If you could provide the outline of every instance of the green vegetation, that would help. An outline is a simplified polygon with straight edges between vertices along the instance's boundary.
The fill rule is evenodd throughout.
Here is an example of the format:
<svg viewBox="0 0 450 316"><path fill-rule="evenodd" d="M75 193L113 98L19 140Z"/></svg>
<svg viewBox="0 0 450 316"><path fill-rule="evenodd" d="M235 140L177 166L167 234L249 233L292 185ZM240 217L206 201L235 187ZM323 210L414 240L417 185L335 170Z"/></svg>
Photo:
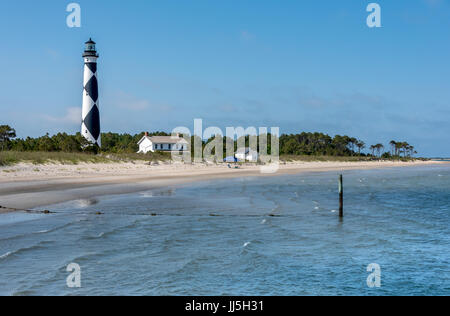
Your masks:
<svg viewBox="0 0 450 316"><path fill-rule="evenodd" d="M20 152L16 151L4 151L0 153L0 166L7 166L16 164L20 162L29 162L37 165L39 164L52 163L56 162L62 164L70 164L75 165L81 163L104 163L121 162L140 161L153 162L170 160L171 157L169 153L149 153L144 155L132 153L104 154L106 153L97 154L78 152L80 153L54 152L28 152L24 151Z"/></svg>
<svg viewBox="0 0 450 316"><path fill-rule="evenodd" d="M0 136L1 150L3 151L10 141L11 139L16 137L16 133L14 129L7 125L0 125Z"/></svg>
<svg viewBox="0 0 450 316"><path fill-rule="evenodd" d="M327 134L319 133L300 133L302 134L288 135L280 135L280 154L283 155L316 156L352 156L356 155L356 145L360 143L361 149L364 147L362 142L350 137L337 135L333 138Z"/></svg>
<svg viewBox="0 0 450 316"><path fill-rule="evenodd" d="M411 145L406 142L397 142L393 140L390 142L391 148L391 156L395 156L399 157L399 156L403 155L404 158L413 156L418 153L415 150L414 146Z"/></svg>
<svg viewBox="0 0 450 316"><path fill-rule="evenodd" d="M168 152L150 152L146 154L129 153L125 153L101 154L104 155L111 162L126 162L139 161L139 160L148 162L152 162L167 161L171 160L171 154Z"/></svg>
<svg viewBox="0 0 450 316"><path fill-rule="evenodd" d="M144 136L144 132L135 135L111 133L102 133L102 148L96 148L87 143L80 133L73 135L61 133L51 136L47 134L41 137L35 138L17 139L15 130L9 126L3 124L0 128L0 141L1 145L0 158L0 166L11 165L23 161L39 164L50 162L58 162L64 164L75 164L85 162L97 163L102 162L120 162L141 160L150 162L155 161L164 161L172 159L170 153L160 152L145 154L135 154L138 150L138 141ZM369 154L362 151L367 147L364 142L353 137L337 135L333 137L322 133L303 133L299 134L281 135L279 139L281 159L285 161L350 161L380 159L400 159L404 160L411 159L417 153L411 145L406 142L390 141L390 151L384 152L384 145L380 143L369 147ZM242 141L248 147L252 140L258 141L258 136L245 136L244 139L235 140L225 137L216 141L223 142L225 155L226 144L233 146L235 150ZM212 142L214 138L203 141L197 136L192 136L191 144L197 137L197 141L201 141L203 149ZM151 133L150 136L168 136L169 134L162 132ZM271 154L271 135L268 134L268 153ZM192 154L194 149L191 145Z"/></svg>
<svg viewBox="0 0 450 316"><path fill-rule="evenodd" d="M77 153L55 152L30 152L22 151L24 152L10 151L4 151L0 153L0 166L10 165L21 162L30 162L34 164L42 164L50 162L56 162L64 164L77 164L81 162L90 162L94 163L103 162L108 162L108 159L100 155L96 155L84 153Z"/></svg>
<svg viewBox="0 0 450 316"><path fill-rule="evenodd" d="M401 142L391 141L390 145L395 147L391 152L383 152L385 147L380 143L369 147L371 153L365 154L361 151L366 148L366 144L362 141L348 136L337 135L333 138L328 135L321 133L303 133L294 135L280 135L280 155L308 156L319 157L331 159L333 157L365 157L370 159L374 158L393 159L406 159L411 158L417 153L412 146L405 142Z"/></svg>

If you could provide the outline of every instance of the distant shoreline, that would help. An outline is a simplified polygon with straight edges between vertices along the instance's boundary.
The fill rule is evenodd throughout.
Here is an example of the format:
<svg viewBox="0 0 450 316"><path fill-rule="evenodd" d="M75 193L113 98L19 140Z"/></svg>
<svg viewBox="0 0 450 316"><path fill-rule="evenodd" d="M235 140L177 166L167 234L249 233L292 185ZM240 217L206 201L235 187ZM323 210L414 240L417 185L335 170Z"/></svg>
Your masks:
<svg viewBox="0 0 450 316"><path fill-rule="evenodd" d="M21 163L14 166L0 168L0 205L4 206L0 210L0 214L8 212L31 209L79 199L87 199L100 196L131 193L180 184L218 179L266 176L276 176L288 174L298 174L310 172L321 172L421 166L447 164L449 162L426 161L394 162L390 161L367 161L363 162L292 162L281 165L277 173L271 174L261 174L258 165L244 165L240 169L228 168L226 164L212 165L199 164L195 165L171 164L150 165L143 162L68 165L50 164L36 166L32 164Z"/></svg>

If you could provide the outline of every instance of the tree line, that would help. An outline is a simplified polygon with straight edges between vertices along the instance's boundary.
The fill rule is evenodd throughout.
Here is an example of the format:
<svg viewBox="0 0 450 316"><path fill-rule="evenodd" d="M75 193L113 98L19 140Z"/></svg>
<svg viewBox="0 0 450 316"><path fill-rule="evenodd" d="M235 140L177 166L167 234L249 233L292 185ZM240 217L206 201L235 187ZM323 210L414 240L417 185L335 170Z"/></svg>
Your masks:
<svg viewBox="0 0 450 316"><path fill-rule="evenodd" d="M279 137L280 151L280 155L330 156L367 156L384 158L403 157L412 157L417 154L413 146L405 142L399 142L393 140L389 143L391 147L389 151L384 151L385 147L380 143L367 147L364 141L358 139L353 137L338 135L332 137L323 133L314 133L304 132L299 134L284 134ZM79 132L74 135L70 135L66 133L61 133L51 136L49 134L36 138L28 137L23 139L16 137L16 131L8 125L0 125L0 142L1 150L22 151L67 152L74 152L93 151L91 147ZM144 136L144 132L133 135L125 133L123 134L108 132L110 133L102 133L102 146L100 151L106 153L136 153L139 149L137 143ZM237 148L238 141L225 137L222 139L224 144L234 143L235 151ZM155 132L148 135L151 136L169 136L170 134L163 132ZM207 140L200 140L204 147L215 138L211 138ZM245 136L245 145L249 146L250 138L256 136ZM268 135L268 146L270 154L270 145L271 135ZM191 143L193 143L194 139L199 136L192 136ZM369 149L369 153L364 153L365 148Z"/></svg>
<svg viewBox="0 0 450 316"><path fill-rule="evenodd" d="M304 132L300 134L282 135L280 137L280 154L298 155L319 156L347 156L362 155L362 151L366 146L364 142L353 137L337 135L333 137L323 133L310 133Z"/></svg>

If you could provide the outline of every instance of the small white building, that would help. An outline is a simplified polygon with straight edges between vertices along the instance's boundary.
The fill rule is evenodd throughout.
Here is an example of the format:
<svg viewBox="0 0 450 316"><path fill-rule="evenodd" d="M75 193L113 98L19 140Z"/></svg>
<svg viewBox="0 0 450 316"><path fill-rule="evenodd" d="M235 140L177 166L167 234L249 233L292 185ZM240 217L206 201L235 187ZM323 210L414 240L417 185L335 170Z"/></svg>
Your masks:
<svg viewBox="0 0 450 316"><path fill-rule="evenodd" d="M258 152L251 149L246 147L247 148L240 148L236 151L235 156L235 157L241 161L257 162L258 158Z"/></svg>
<svg viewBox="0 0 450 316"><path fill-rule="evenodd" d="M143 137L138 143L139 149L138 153L144 153L159 151L171 152L176 151L188 151L188 142L183 138L179 136L148 136L147 132Z"/></svg>

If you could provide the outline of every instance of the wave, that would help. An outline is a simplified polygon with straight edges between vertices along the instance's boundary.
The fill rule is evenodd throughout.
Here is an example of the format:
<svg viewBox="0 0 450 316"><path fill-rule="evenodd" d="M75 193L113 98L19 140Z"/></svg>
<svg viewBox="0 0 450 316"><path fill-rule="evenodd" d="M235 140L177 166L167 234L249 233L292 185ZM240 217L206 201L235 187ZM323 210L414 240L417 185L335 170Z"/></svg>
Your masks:
<svg viewBox="0 0 450 316"><path fill-rule="evenodd" d="M42 234L50 232L52 230L43 230L39 231L32 234Z"/></svg>
<svg viewBox="0 0 450 316"><path fill-rule="evenodd" d="M6 258L12 254L14 253L10 251L11 252L8 252L0 256L0 259L2 259Z"/></svg>
<svg viewBox="0 0 450 316"><path fill-rule="evenodd" d="M79 199L81 200L77 200L76 203L79 208L87 208L87 207L95 205L99 203L100 202L96 199Z"/></svg>
<svg viewBox="0 0 450 316"><path fill-rule="evenodd" d="M48 248L45 245L53 243L54 242L48 241L42 241L35 245L28 247L21 248L11 251L8 252L0 256L0 260L2 260L8 258L13 255L17 255L25 252L35 250L44 249Z"/></svg>
<svg viewBox="0 0 450 316"><path fill-rule="evenodd" d="M80 221L76 221L74 222L70 222L63 225L48 229L39 231L22 234L17 235L1 239L0 240L3 241L8 241L22 238L35 235L44 234L55 232L59 230L63 229L71 225L79 222Z"/></svg>
<svg viewBox="0 0 450 316"><path fill-rule="evenodd" d="M273 209L272 207L271 214L276 214L278 215L281 211L282 213L282 209L283 209L281 205L280 204L276 204L276 205Z"/></svg>
<svg viewBox="0 0 450 316"><path fill-rule="evenodd" d="M100 232L98 235L94 236L87 236L81 238L84 240L90 240L97 239L109 236L120 232L126 230L124 231L131 229L136 228L138 223L141 221L139 220L135 220L134 222L128 225L115 228L109 231L104 232Z"/></svg>
<svg viewBox="0 0 450 316"><path fill-rule="evenodd" d="M98 239L103 237L107 234L109 234L114 231L109 231L111 232L102 232L95 236L88 236L82 238L85 240L93 240Z"/></svg>
<svg viewBox="0 0 450 316"><path fill-rule="evenodd" d="M88 261L90 257L99 256L103 255L106 252L102 251L104 252L88 252L72 258L73 259L67 259L67 263L73 262L78 263L81 265L81 263ZM65 270L67 266L67 264L63 264L59 269Z"/></svg>
<svg viewBox="0 0 450 316"><path fill-rule="evenodd" d="M163 276L168 277L180 277L184 278L186 274L191 274L191 273L199 271L200 268L202 264L213 261L217 260L217 256L211 256L204 254L201 255L190 259L185 262L180 264L180 266L176 267L173 268L172 271L168 271L164 273L163 272Z"/></svg>

